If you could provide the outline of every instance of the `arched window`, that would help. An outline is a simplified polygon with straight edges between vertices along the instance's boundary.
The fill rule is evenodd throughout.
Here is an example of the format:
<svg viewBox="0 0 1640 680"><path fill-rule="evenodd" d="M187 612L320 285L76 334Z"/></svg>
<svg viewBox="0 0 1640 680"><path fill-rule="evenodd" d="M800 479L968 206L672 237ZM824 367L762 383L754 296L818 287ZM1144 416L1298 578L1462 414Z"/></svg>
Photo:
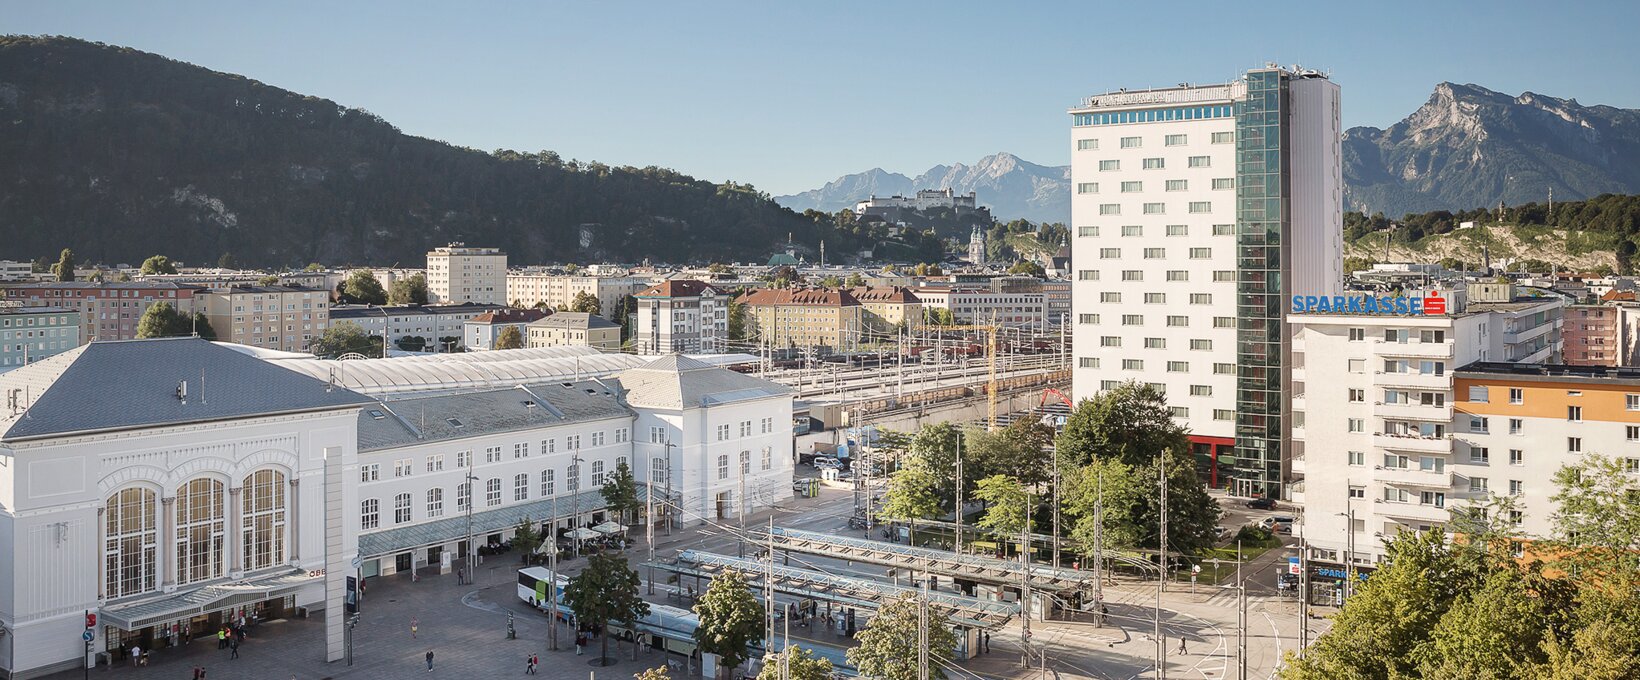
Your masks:
<svg viewBox="0 0 1640 680"><path fill-rule="evenodd" d="M221 577L223 573L225 530L225 488L223 483L213 479L202 478L189 481L178 490L175 516L176 538L177 580L180 585Z"/></svg>
<svg viewBox="0 0 1640 680"><path fill-rule="evenodd" d="M426 491L427 505L427 517L432 518L442 517L443 513L443 488L433 488Z"/></svg>
<svg viewBox="0 0 1640 680"><path fill-rule="evenodd" d="M717 478L720 480L724 480L728 478L729 468L729 458L726 454L718 455L717 462Z"/></svg>
<svg viewBox="0 0 1640 680"><path fill-rule="evenodd" d="M603 461L599 460L592 462L591 471L592 476L591 480L593 488L602 488L605 483L605 465Z"/></svg>
<svg viewBox="0 0 1640 680"><path fill-rule="evenodd" d="M514 480L514 501L520 501L528 500L529 475L526 473L516 474Z"/></svg>
<svg viewBox="0 0 1640 680"><path fill-rule="evenodd" d="M256 471L244 479L241 495L242 529L242 557L245 571L253 571L267 568L286 563L285 550L287 523L287 495L285 474L270 469Z"/></svg>
<svg viewBox="0 0 1640 680"><path fill-rule="evenodd" d="M761 466L762 470L766 471L772 469L772 452L770 447L764 447L762 450L762 455Z"/></svg>
<svg viewBox="0 0 1640 680"><path fill-rule="evenodd" d="M457 512L464 512L470 509L472 505L472 487L470 481L458 485L456 497L457 503Z"/></svg>
<svg viewBox="0 0 1640 680"><path fill-rule="evenodd" d="M361 502L360 516L361 520L361 529L376 529L379 525L379 499L366 499Z"/></svg>
<svg viewBox="0 0 1640 680"><path fill-rule="evenodd" d="M544 497L550 497L555 495L555 489L554 470L550 469L542 470L540 477L541 481L541 495Z"/></svg>
<svg viewBox="0 0 1640 680"><path fill-rule="evenodd" d="M498 478L492 478L486 481L486 503L487 507L499 506L502 502L502 481Z"/></svg>
<svg viewBox="0 0 1640 680"><path fill-rule="evenodd" d="M109 497L105 506L105 566L106 598L113 599L156 590L157 528L156 492L143 488L126 488Z"/></svg>
<svg viewBox="0 0 1640 680"><path fill-rule="evenodd" d="M566 487L567 491L574 493L579 491L579 475L580 467L578 462L567 467L566 472Z"/></svg>
<svg viewBox="0 0 1640 680"><path fill-rule="evenodd" d="M742 475L751 474L751 456L750 451L744 450L740 452L740 466Z"/></svg>
<svg viewBox="0 0 1640 680"><path fill-rule="evenodd" d="M411 507L411 494L407 493L400 493L395 496L394 501L394 520L395 524L402 524L411 521L412 514Z"/></svg>

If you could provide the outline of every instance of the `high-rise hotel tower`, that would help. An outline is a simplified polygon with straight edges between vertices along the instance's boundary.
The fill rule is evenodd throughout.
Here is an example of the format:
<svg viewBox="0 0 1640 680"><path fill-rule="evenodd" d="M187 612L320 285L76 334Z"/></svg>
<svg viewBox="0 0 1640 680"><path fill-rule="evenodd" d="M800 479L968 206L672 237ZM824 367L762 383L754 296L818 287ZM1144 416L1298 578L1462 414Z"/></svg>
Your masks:
<svg viewBox="0 0 1640 680"><path fill-rule="evenodd" d="M1289 338L1283 319L1291 295L1335 295L1341 290L1342 210L1340 95L1338 86L1316 71L1267 65L1228 84L1119 91L1089 97L1071 111L1074 391L1082 399L1122 381L1135 380L1161 386L1176 420L1187 427L1209 483L1241 495L1284 496Z"/></svg>

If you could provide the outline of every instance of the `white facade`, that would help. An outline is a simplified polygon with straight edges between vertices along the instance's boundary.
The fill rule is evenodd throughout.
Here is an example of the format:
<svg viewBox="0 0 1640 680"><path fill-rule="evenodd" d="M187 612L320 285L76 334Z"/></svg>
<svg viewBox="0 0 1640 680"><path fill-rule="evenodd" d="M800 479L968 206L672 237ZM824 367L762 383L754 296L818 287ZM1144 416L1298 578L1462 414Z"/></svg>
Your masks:
<svg viewBox="0 0 1640 680"><path fill-rule="evenodd" d="M584 292L599 299L600 315L618 322L614 315L622 299L639 291L649 285L647 279L627 276L598 276L564 275L530 272L513 272L506 275L506 302L525 308L544 305L555 309L572 305L576 296Z"/></svg>
<svg viewBox="0 0 1640 680"><path fill-rule="evenodd" d="M728 316L731 297L700 281L666 281L636 293L636 309L633 330L633 345L638 354L655 355L676 352L695 353L724 351L728 337Z"/></svg>
<svg viewBox="0 0 1640 680"><path fill-rule="evenodd" d="M496 248L470 248L457 243L437 248L427 253L428 303L453 302L472 302L502 305L507 304L506 293L507 254Z"/></svg>
<svg viewBox="0 0 1640 680"><path fill-rule="evenodd" d="M948 309L956 324L993 324L1010 327L1043 328L1048 323L1047 302L1044 292L1000 292L984 289L962 288L934 289L920 287L912 292L925 308Z"/></svg>

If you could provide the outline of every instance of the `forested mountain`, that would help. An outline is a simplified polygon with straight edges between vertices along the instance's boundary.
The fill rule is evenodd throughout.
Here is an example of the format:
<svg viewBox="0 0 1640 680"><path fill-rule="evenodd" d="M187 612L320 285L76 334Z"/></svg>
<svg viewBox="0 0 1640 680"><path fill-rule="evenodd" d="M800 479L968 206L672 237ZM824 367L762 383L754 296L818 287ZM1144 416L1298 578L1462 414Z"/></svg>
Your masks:
<svg viewBox="0 0 1640 680"><path fill-rule="evenodd" d="M1411 212L1465 209L1537 201L1545 204L1552 189L1556 202L1588 198L1607 193L1640 193L1640 110L1581 105L1574 99L1562 99L1528 92L1514 97L1475 85L1439 84L1428 101L1407 118L1385 130L1363 126L1346 130L1342 151L1347 205L1352 209L1398 217Z"/></svg>
<svg viewBox="0 0 1640 680"><path fill-rule="evenodd" d="M936 165L914 178L878 168L841 177L820 188L792 195L774 197L776 201L795 210L835 211L853 207L855 203L871 196L908 195L920 189L950 189L959 194L975 192L978 204L988 207L999 220L1026 219L1035 222L1068 222L1070 215L1069 166L1041 166L1004 152L984 157L973 164Z"/></svg>
<svg viewBox="0 0 1640 680"><path fill-rule="evenodd" d="M870 247L868 235L837 232L833 222L794 214L747 185L704 182L660 167L632 168L563 160L551 151L488 153L407 135L369 112L128 48L57 37L0 36L0 259L30 259L71 246L83 261L136 262L161 251L183 262L205 264L230 251L242 264L268 266L321 262L420 263L427 248L454 241L505 248L517 263L568 259L761 260L791 235L804 246L826 239L830 248Z"/></svg>
<svg viewBox="0 0 1640 680"><path fill-rule="evenodd" d="M1506 259L1539 260L1565 268L1590 270L1606 265L1620 273L1633 274L1640 265L1640 195L1603 195L1580 201L1556 201L1552 208L1545 202L1532 202L1499 210L1482 208L1454 212L1443 210L1411 214L1392 220L1380 213L1369 216L1353 211L1344 214L1344 234L1348 255L1372 260L1432 262L1446 257L1474 265L1485 256L1497 261ZM1475 229L1461 229L1465 222L1475 224Z"/></svg>

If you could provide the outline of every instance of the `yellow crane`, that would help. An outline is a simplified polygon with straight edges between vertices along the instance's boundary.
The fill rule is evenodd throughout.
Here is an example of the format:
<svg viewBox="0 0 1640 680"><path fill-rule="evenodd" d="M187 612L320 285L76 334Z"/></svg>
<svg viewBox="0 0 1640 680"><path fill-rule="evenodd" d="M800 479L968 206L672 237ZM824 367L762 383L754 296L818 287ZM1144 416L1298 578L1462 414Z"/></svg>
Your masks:
<svg viewBox="0 0 1640 680"><path fill-rule="evenodd" d="M929 325L924 327L931 331L980 331L984 333L984 342L988 374L986 387L987 399L987 429L995 429L997 421L997 393L998 389L997 370L998 338L1000 327L995 325L993 313L993 324L975 324Z"/></svg>

